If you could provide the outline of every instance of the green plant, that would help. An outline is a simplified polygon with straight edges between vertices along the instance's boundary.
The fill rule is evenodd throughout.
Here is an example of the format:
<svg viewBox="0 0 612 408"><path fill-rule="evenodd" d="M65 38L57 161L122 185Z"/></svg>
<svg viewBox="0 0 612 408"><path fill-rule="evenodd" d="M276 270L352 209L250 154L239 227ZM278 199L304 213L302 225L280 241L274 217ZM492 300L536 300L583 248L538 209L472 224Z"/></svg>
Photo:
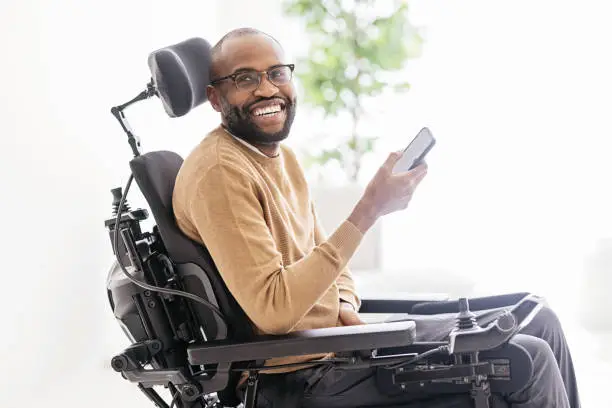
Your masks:
<svg viewBox="0 0 612 408"><path fill-rule="evenodd" d="M385 91L407 91L410 85L405 82L395 82L388 78L392 72L401 70L408 59L421 56L422 37L408 19L406 1L364 0L285 0L283 4L285 15L302 18L310 40L308 57L299 59L295 74L304 89L306 103L324 113L324 118L336 117L347 113L351 123L350 128L334 148L307 153L306 163L308 167L315 165L324 166L331 161L338 160L350 181L357 181L363 157L374 149L377 136L364 135L359 132L358 125L363 118L366 99L379 96ZM382 5L390 6L383 16L377 15L384 12Z"/></svg>

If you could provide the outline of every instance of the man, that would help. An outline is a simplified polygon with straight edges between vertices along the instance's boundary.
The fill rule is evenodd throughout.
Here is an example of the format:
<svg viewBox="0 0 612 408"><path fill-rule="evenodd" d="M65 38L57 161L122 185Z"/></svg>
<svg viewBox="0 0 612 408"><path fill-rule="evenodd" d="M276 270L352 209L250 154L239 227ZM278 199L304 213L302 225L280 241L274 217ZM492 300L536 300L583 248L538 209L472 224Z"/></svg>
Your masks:
<svg viewBox="0 0 612 408"><path fill-rule="evenodd" d="M275 38L253 29L238 29L224 36L212 50L211 82L207 93L212 107L221 114L222 124L208 134L186 159L176 181L173 203L177 224L191 238L207 246L227 286L252 322L257 333L281 334L297 330L363 323L358 314L360 303L347 263L370 227L382 216L406 208L415 190L427 173L426 164L403 174L392 175L391 170L400 155L392 152L378 171L346 220L329 237L325 236L318 222L303 173L293 152L280 143L288 137L297 107L296 93L292 80L293 66L285 61L282 48ZM418 401L417 396L406 393L393 397L378 391L374 369L342 371L329 366L271 368L259 377L258 406L269 407L317 406L321 407L394 404L398 406L449 407L472 407L469 396ZM571 357L560 325L551 309L544 309L513 341L525 347L533 358L535 369L525 389L510 395L496 396L515 407L580 407ZM453 327L455 315L449 316L408 316L416 321L418 340L443 340ZM327 358L326 354L267 360L269 366ZM498 315L498 310L479 313L478 322L484 326Z"/></svg>

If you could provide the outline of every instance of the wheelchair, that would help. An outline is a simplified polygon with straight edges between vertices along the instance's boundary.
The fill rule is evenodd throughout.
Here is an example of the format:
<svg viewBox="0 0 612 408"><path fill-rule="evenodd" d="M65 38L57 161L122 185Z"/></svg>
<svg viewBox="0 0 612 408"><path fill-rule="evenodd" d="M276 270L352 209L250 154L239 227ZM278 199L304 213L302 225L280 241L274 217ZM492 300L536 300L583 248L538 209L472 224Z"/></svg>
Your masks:
<svg viewBox="0 0 612 408"><path fill-rule="evenodd" d="M525 349L507 341L541 309L543 301L530 293L515 293L471 299L464 298L429 301L418 300L362 299L361 313L408 313L423 314L456 313L456 325L445 342L415 342L416 324L410 321L367 324L363 326L335 327L293 332L285 335L256 335L249 320L225 285L207 248L187 238L175 224L172 207L173 185L183 159L172 151L141 152L140 142L129 126L124 111L131 104L153 97L160 99L167 114L174 119L207 102L206 89L209 82L210 45L205 39L195 37L154 51L147 57L151 78L144 91L125 104L113 107L111 111L127 135L134 157L129 163L131 171L126 186L112 189L112 215L105 222L115 258L108 274L106 288L110 306L116 320L131 343L126 349L111 358L111 367L126 380L135 384L159 408L186 408L255 407L259 377L265 360L278 357L334 352L335 358L311 364L332 364L349 369L375 367L387 393L418 392L433 396L445 394L470 394L475 408L489 408L491 392L512 392L524 387L533 370L533 362ZM149 217L148 209L131 209L127 201L127 194L134 179L145 199L155 222L150 231L143 231L141 223ZM497 320L484 328L477 325L472 311L499 307L508 308ZM237 396L236 387L243 372L248 374L244 397ZM170 406L154 387L164 387L171 396Z"/></svg>

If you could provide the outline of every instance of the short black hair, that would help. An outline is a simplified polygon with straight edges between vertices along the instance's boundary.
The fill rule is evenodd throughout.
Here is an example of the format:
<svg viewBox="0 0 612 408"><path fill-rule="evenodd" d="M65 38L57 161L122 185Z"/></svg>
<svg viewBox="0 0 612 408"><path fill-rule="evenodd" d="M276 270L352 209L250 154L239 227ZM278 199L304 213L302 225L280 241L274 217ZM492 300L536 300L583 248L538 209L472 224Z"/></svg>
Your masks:
<svg viewBox="0 0 612 408"><path fill-rule="evenodd" d="M251 35L262 35L268 37L274 41L282 48L282 46L278 40L271 35L260 30L254 28L248 27L241 27L233 30L227 33L212 47L211 52L211 79L217 78L219 74L217 70L218 61L220 57L223 44L228 40L239 37Z"/></svg>

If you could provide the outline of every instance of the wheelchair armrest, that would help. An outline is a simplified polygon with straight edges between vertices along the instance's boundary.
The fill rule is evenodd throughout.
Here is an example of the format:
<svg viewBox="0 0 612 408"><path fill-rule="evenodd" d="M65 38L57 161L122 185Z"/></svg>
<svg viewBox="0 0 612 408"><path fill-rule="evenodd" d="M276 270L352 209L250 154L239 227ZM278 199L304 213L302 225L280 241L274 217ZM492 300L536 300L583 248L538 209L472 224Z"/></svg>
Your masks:
<svg viewBox="0 0 612 408"><path fill-rule="evenodd" d="M395 299L385 294L385 298L370 298L364 297L361 302L359 313L370 313L374 314L379 313L411 313L415 306L425 303L436 303L450 300L448 294L422 294L418 293L410 294L405 294L399 293Z"/></svg>
<svg viewBox="0 0 612 408"><path fill-rule="evenodd" d="M475 311L500 308L512 306L517 304L529 297L534 296L528 292L515 293L473 298L468 298L470 311ZM427 315L450 313L456 313L460 310L458 300L447 300L445 301L423 302L415 304L410 313L414 314Z"/></svg>
<svg viewBox="0 0 612 408"><path fill-rule="evenodd" d="M416 326L411 320L401 322L383 323L353 326L324 328L298 331L283 335L267 335L259 336L250 341L242 342L235 342L224 340L217 340L187 347L187 353L190 364L197 365L211 364L223 362L235 362L257 360L263 360L272 358L334 352L343 352L367 350L413 344L415 340Z"/></svg>

